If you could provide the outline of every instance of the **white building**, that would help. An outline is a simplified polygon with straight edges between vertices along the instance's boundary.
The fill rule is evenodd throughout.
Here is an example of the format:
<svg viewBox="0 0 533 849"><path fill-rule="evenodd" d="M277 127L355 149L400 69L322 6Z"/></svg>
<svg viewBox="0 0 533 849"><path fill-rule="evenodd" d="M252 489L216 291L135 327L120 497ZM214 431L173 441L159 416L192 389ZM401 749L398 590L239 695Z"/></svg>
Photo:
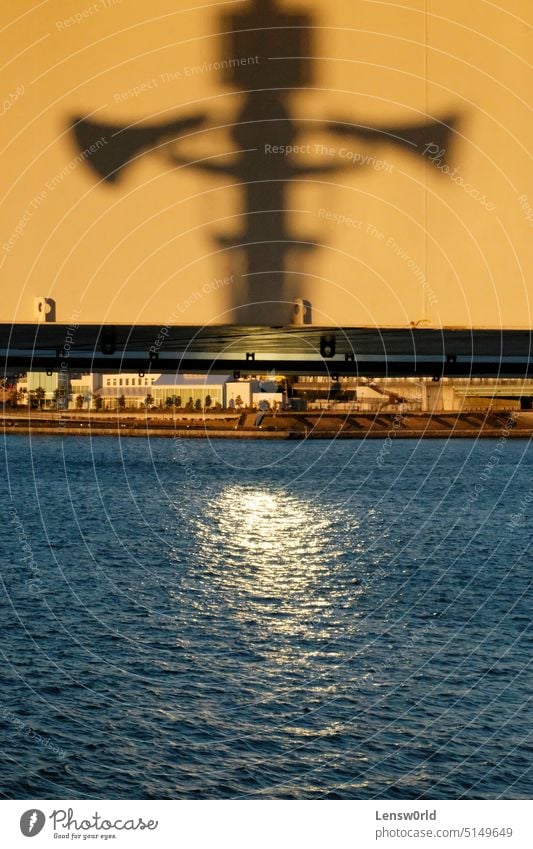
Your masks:
<svg viewBox="0 0 533 849"><path fill-rule="evenodd" d="M226 407L231 408L258 406L262 402L267 402L272 409L275 406L282 407L285 403L285 397L283 393L279 391L279 387L275 380L266 380L253 379L249 380L227 381L225 387Z"/></svg>
<svg viewBox="0 0 533 849"><path fill-rule="evenodd" d="M57 372L43 372L33 371L18 380L16 386L20 396L19 403L41 409L48 409L66 406L68 397L68 373L63 371Z"/></svg>
<svg viewBox="0 0 533 849"><path fill-rule="evenodd" d="M97 394L101 399L102 409L115 409L121 405L127 408L144 408L148 407L162 409L174 407L191 410L198 409L213 409L224 406L225 401L224 386L228 379L228 375L159 374L120 373L120 374L102 374L102 384Z"/></svg>
<svg viewBox="0 0 533 849"><path fill-rule="evenodd" d="M17 390L44 409L67 407L72 410L155 409L212 410L224 408L236 409L264 405L272 409L284 406L285 398L276 381L255 379L231 380L229 375L207 374L171 374L130 372L114 373L88 373L69 378L68 372L43 373L39 372L30 372L18 381Z"/></svg>

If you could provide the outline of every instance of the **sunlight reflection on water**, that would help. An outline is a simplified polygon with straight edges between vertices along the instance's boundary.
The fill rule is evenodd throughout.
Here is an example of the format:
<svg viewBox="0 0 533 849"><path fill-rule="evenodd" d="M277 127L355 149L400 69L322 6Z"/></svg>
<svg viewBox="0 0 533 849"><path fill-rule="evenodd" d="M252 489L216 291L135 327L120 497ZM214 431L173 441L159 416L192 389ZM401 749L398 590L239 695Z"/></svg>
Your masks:
<svg viewBox="0 0 533 849"><path fill-rule="evenodd" d="M5 789L21 798L146 798L325 797L434 798L472 792L486 798L502 792L524 796L528 792L526 736L529 732L526 683L529 568L525 553L530 542L527 522L505 533L510 502L499 497L509 479L517 500L530 490L530 467L520 459L523 446L512 444L468 513L458 509L487 466L491 444L395 443L385 465L378 464L380 444L299 444L289 463L284 462L287 446L188 441L176 460L169 441L95 439L8 438L6 462L11 484L17 515L32 546L34 566L22 560L18 524L5 537L2 613L6 705L67 751L64 764L4 729ZM28 581L38 579L40 595L28 593ZM498 764L498 773L487 771L487 763Z"/></svg>

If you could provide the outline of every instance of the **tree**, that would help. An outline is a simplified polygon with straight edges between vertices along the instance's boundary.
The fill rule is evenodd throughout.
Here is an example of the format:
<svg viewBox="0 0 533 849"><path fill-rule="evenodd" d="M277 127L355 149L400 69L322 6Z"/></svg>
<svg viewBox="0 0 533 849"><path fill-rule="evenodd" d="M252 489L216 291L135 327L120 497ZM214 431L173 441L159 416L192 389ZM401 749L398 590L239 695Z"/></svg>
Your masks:
<svg viewBox="0 0 533 849"><path fill-rule="evenodd" d="M117 399L117 409L122 412L125 408L126 404L126 400L124 394L121 394Z"/></svg>
<svg viewBox="0 0 533 849"><path fill-rule="evenodd" d="M46 395L45 391L42 387L38 387L29 395L32 401L32 405L38 409L42 410L43 408Z"/></svg>
<svg viewBox="0 0 533 849"><path fill-rule="evenodd" d="M235 400L235 405L238 409L242 408L243 404L243 401L240 395L238 395Z"/></svg>
<svg viewBox="0 0 533 849"><path fill-rule="evenodd" d="M78 410L82 410L84 402L84 398L83 395L79 394L76 397L75 402L77 411Z"/></svg>
<svg viewBox="0 0 533 849"><path fill-rule="evenodd" d="M102 410L103 405L103 401L102 397L98 394L97 393L93 393L92 397L95 410L99 411Z"/></svg>
<svg viewBox="0 0 533 849"><path fill-rule="evenodd" d="M67 409L72 396L70 394L64 386L55 389L53 394L54 400L54 404L57 409Z"/></svg>
<svg viewBox="0 0 533 849"><path fill-rule="evenodd" d="M186 405L186 410L192 411L194 406L192 397L189 397L189 399Z"/></svg>
<svg viewBox="0 0 533 849"><path fill-rule="evenodd" d="M201 400L198 398L195 403L195 410L200 411L201 411L202 407Z"/></svg>
<svg viewBox="0 0 533 849"><path fill-rule="evenodd" d="M175 399L172 397L170 396L166 398L165 403L166 408L169 409L174 406Z"/></svg>
<svg viewBox="0 0 533 849"><path fill-rule="evenodd" d="M205 399L205 409L208 410L212 405L212 399L210 395L208 394Z"/></svg>
<svg viewBox="0 0 533 849"><path fill-rule="evenodd" d="M182 404L182 400L180 396L175 396L174 399L174 403L176 408L180 408Z"/></svg>
<svg viewBox="0 0 533 849"><path fill-rule="evenodd" d="M154 401L153 397L149 392L146 396L144 403L146 408L148 409L153 405Z"/></svg>

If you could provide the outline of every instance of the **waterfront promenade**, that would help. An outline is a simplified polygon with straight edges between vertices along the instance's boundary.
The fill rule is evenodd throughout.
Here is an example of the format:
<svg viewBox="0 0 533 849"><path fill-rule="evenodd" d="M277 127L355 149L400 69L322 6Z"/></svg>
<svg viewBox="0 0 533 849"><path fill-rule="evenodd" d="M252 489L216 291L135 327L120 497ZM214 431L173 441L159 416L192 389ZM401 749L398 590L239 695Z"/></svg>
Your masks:
<svg viewBox="0 0 533 849"><path fill-rule="evenodd" d="M416 413L378 413L314 411L303 413L289 412L263 415L259 425L256 412L185 413L131 412L110 413L73 411L17 412L3 412L0 419L5 433L95 436L105 435L165 437L170 438L295 439L309 438L318 439L343 438L351 439L432 438L531 438L533 434L533 412L520 412Z"/></svg>

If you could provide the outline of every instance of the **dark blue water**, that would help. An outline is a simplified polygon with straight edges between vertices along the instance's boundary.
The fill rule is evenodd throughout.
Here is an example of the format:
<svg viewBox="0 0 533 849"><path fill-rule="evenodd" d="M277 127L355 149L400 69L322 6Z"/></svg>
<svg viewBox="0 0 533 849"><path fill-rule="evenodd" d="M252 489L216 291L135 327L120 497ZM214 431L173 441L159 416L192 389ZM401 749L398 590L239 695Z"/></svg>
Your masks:
<svg viewBox="0 0 533 849"><path fill-rule="evenodd" d="M533 500L532 453L526 441L252 442L97 438L7 437L1 473L2 534L0 739L2 755L0 793L9 798L522 798L531 796L531 539Z"/></svg>

